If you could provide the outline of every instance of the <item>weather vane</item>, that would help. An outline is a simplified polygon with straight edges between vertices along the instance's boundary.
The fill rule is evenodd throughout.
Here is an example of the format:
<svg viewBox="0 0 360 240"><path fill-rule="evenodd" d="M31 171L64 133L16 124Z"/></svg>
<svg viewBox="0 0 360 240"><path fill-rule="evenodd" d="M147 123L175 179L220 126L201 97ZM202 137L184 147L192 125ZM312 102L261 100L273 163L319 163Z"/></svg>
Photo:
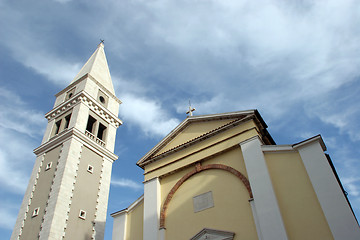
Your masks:
<svg viewBox="0 0 360 240"><path fill-rule="evenodd" d="M197 110L196 109L191 107L191 103L189 99L189 110L185 113L188 114L190 115L188 116L193 116L193 111Z"/></svg>
<svg viewBox="0 0 360 240"><path fill-rule="evenodd" d="M100 39L100 43L103 43L104 45L104 40L102 39Z"/></svg>

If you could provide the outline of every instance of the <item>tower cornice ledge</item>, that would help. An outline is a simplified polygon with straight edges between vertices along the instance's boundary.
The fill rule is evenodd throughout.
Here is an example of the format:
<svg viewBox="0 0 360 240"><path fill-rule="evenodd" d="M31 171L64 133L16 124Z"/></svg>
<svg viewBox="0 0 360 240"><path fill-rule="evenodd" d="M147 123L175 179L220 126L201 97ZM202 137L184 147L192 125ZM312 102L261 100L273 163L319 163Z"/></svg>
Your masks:
<svg viewBox="0 0 360 240"><path fill-rule="evenodd" d="M85 104L92 110L100 116L106 121L110 124L112 124L116 127L118 127L124 123L116 116L107 109L102 106L92 97L84 91L82 91L77 94L71 98L45 114L45 118L49 121L61 115L69 110L81 102Z"/></svg>
<svg viewBox="0 0 360 240"><path fill-rule="evenodd" d="M64 89L59 92L56 95L55 93L55 97L57 97L63 93L67 91L80 82L88 78L95 82L100 88L113 98L120 104L122 103L121 100L120 100L112 93L98 81L92 76L88 73L87 73L74 82L73 82Z"/></svg>
<svg viewBox="0 0 360 240"><path fill-rule="evenodd" d="M118 156L113 153L107 149L101 146L86 136L85 133L80 132L79 130L75 128L70 128L72 129L65 130L64 132L57 136L51 139L47 142L41 145L33 151L37 156L38 156L56 147L69 139L73 137L78 140L79 140L91 149L95 151L97 153L101 155L105 155L107 157L111 160L114 161L118 159Z"/></svg>

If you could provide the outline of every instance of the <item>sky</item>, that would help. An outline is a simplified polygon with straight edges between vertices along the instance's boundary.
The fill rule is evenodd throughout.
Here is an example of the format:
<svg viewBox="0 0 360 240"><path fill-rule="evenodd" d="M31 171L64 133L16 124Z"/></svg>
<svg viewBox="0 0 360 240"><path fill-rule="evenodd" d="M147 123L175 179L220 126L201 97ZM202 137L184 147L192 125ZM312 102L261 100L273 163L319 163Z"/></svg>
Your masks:
<svg viewBox="0 0 360 240"><path fill-rule="evenodd" d="M105 50L117 97L122 101L118 116L125 122L117 131L115 153L120 157L113 165L105 239L111 239L112 219L109 214L127 207L143 193L143 171L134 164L185 118L189 100L196 109L195 115L209 114L254 109L258 110L267 124L270 133L277 144L293 144L318 134L322 135L338 174L347 193L357 218L360 218L360 107L360 3L355 0L325 0L321 1L299 0L191 0L164 1L156 0L48 0L18 1L0 0L0 215L0 235L6 239L10 237L35 159L32 150L39 146L47 123L44 114L52 109L56 94L70 83L82 66L95 50L101 39L105 39Z"/></svg>

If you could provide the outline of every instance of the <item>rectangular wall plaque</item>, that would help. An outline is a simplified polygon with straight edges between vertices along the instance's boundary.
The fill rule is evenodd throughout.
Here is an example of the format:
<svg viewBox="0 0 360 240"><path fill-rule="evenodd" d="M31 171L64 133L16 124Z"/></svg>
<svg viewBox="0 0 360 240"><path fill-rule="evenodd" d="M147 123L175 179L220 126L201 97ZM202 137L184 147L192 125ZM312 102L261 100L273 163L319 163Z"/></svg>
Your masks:
<svg viewBox="0 0 360 240"><path fill-rule="evenodd" d="M195 213L201 211L205 210L206 209L214 207L214 203L213 199L212 192L210 191L197 196L193 197L193 201L194 211Z"/></svg>

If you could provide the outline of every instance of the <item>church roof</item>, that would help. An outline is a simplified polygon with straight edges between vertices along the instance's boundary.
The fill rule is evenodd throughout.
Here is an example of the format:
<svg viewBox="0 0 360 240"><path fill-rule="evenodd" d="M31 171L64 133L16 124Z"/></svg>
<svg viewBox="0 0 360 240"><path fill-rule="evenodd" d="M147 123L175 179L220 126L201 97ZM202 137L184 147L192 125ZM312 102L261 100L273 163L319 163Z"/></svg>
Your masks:
<svg viewBox="0 0 360 240"><path fill-rule="evenodd" d="M102 85L113 94L115 94L114 88L112 82L109 69L106 58L103 43L100 43L95 51L88 60L77 75L76 76L71 83L73 83L82 77L87 74L91 75L94 78Z"/></svg>
<svg viewBox="0 0 360 240"><path fill-rule="evenodd" d="M259 125L263 132L263 137L267 139L268 144L276 144L266 129L268 127L256 109L250 110L216 114L193 116L188 117L182 122L174 129L161 141L144 156L137 162L137 165L143 168L148 163L155 161L160 158L187 147L205 139L206 139L235 126L239 124L245 120L250 118L254 119ZM189 138L184 142L182 142L172 147L173 142L172 141L186 129L189 125L202 122L205 123L210 121L219 121L219 126L218 124L215 128L211 128L204 132L201 132L199 135Z"/></svg>

